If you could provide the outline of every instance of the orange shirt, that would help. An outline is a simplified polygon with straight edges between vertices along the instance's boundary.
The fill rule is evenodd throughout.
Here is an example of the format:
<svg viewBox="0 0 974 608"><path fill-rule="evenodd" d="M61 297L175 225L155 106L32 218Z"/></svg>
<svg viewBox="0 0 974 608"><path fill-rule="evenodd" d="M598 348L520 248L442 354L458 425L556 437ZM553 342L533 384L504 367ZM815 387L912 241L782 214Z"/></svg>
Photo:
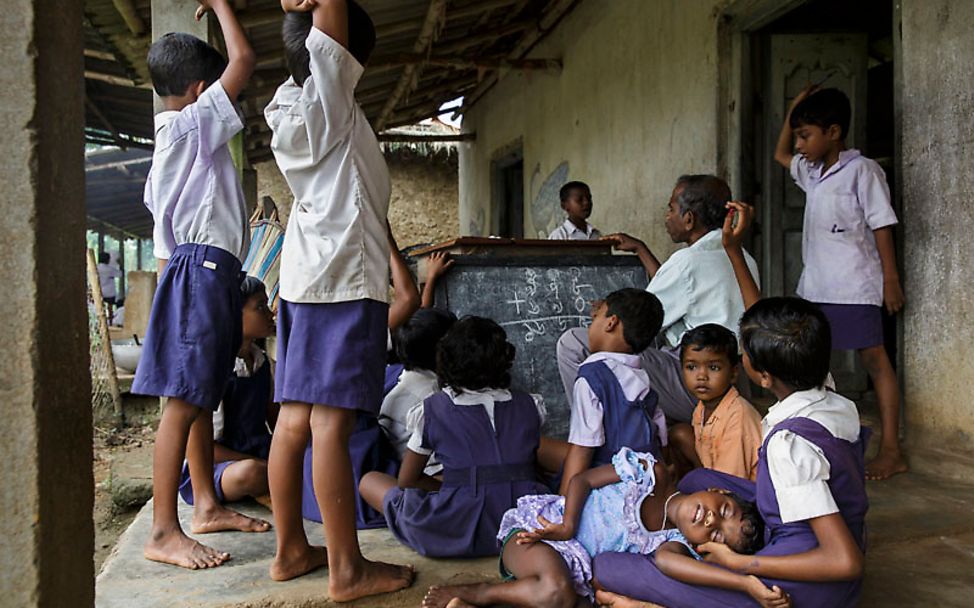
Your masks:
<svg viewBox="0 0 974 608"><path fill-rule="evenodd" d="M756 480L758 453L762 440L761 425L761 416L747 400L740 396L736 388L732 386L719 403L708 420L704 422L704 404L700 401L693 412L692 422L695 438L695 451L704 467L752 480Z"/></svg>

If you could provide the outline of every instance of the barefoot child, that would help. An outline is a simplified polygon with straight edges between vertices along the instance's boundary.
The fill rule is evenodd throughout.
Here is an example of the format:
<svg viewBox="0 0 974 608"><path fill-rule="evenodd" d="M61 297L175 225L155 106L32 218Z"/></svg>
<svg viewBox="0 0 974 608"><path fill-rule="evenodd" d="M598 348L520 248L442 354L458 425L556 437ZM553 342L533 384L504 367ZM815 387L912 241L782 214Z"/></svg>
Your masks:
<svg viewBox="0 0 974 608"><path fill-rule="evenodd" d="M528 393L509 390L514 351L503 329L492 320L468 316L454 324L437 346L437 374L443 389L425 400L422 410L415 410L409 425L413 430L398 478L375 472L365 475L360 486L361 494L376 508L383 508L390 530L402 542L422 554L433 557L468 557L498 554L495 536L502 515L522 496L547 489L536 480L536 459L544 407ZM432 452L443 466L442 482L422 474Z"/></svg>
<svg viewBox="0 0 974 608"><path fill-rule="evenodd" d="M560 190L559 194L562 208L568 216L563 223L548 235L548 240L596 240L602 238L602 233L586 221L591 215L593 205L591 189L586 183L578 181L573 181L565 184Z"/></svg>
<svg viewBox="0 0 974 608"><path fill-rule="evenodd" d="M240 288L243 302L242 327L242 341L230 380L214 417L213 469L212 476L217 496L221 502L233 502L249 496L263 499L268 493L267 462L271 441L271 431L278 412L272 401L273 387L270 362L265 352L256 343L272 334L274 327L273 314L268 304L265 286L259 279L248 276L243 281ZM189 466L184 465L179 492L188 505L195 503Z"/></svg>
<svg viewBox="0 0 974 608"><path fill-rule="evenodd" d="M165 108L155 118L155 146L152 165L145 187L145 203L154 217L154 245L161 275L153 303L141 360L132 388L133 393L168 397L157 432L153 460L153 526L143 554L149 559L193 569L218 566L230 557L198 543L183 533L177 515L177 496L184 455L193 474L195 502L192 530L195 534L223 530L266 531L270 525L227 510L220 503L213 484L212 413L222 399L241 340L240 268L249 244L248 220L242 189L226 143L244 127L234 103L252 74L255 56L227 0L206 0L196 12L199 19L208 10L214 11L223 29L229 63L212 47L188 34L168 33L152 44L147 58L154 88Z"/></svg>
<svg viewBox="0 0 974 608"><path fill-rule="evenodd" d="M741 553L753 553L763 541L763 525L753 503L745 503L736 495L717 489L681 495L663 467L652 454L635 452L624 447L612 458L612 464L587 470L573 479L567 496L543 495L522 497L505 515L497 535L502 542L501 572L507 583L431 588L423 604L425 608L442 608L455 598L477 606L498 605L570 607L588 604L593 598L591 559L603 551L622 551L652 556L661 569L688 580L706 580L715 585L752 593L757 600L776 596L756 578L731 573L700 563L695 547L708 542L725 543Z"/></svg>
<svg viewBox="0 0 974 608"><path fill-rule="evenodd" d="M861 589L865 541L865 516L868 508L863 469L864 438L855 404L824 388L831 352L831 334L826 316L813 304L797 298L771 298L758 301L744 315L741 322L743 365L750 378L779 398L762 422L763 438L756 485L757 505L769 530L767 545L754 556L744 556L723 544L710 543L700 547L709 561L741 574L755 575L768 585L776 585L790 595L796 606L839 608L857 605ZM654 564L631 555L605 554L595 559L595 574L602 586L609 591L675 608L716 605L737 606L749 605L746 596L697 584L689 585L668 577Z"/></svg>
<svg viewBox="0 0 974 608"><path fill-rule="evenodd" d="M899 390L895 372L884 347L882 305L890 315L898 312L904 304L904 297L897 270L892 228L897 222L884 172L876 162L845 146L851 117L850 101L839 89L818 90L809 86L796 97L782 127L774 159L790 171L795 182L806 194L802 249L804 266L797 290L798 295L818 304L829 319L832 330L832 346L838 350L856 350L874 385L880 411L882 434L879 454L866 467L868 479L884 479L908 469L899 445ZM791 146L793 134L798 154L792 154Z"/></svg>
<svg viewBox="0 0 974 608"><path fill-rule="evenodd" d="M387 336L389 252L386 218L390 192L389 173L373 130L354 98L354 90L375 42L375 28L365 11L351 0L284 0L283 35L287 64L292 77L281 85L264 113L273 134L271 148L295 199L282 250L276 400L283 404L271 448L269 479L277 526L277 552L270 574L276 580L288 580L325 564L325 550L308 545L301 517L303 451L311 435L314 485L328 547L329 595L332 601L346 601L405 588L413 579L412 568L367 561L362 555L356 536L353 470L348 446L359 410L375 414L380 406Z"/></svg>
<svg viewBox="0 0 974 608"><path fill-rule="evenodd" d="M700 400L693 414L692 425L676 424L669 431L670 447L675 449L694 466L712 469L753 481L756 477L759 447L761 443L761 417L751 404L740 395L734 385L737 380L739 359L737 337L731 330L716 324L706 324L687 331L681 341L681 357L685 385Z"/></svg>
<svg viewBox="0 0 974 608"><path fill-rule="evenodd" d="M659 455L660 446L666 444L666 423L662 409L657 407L658 398L641 363L639 353L647 348L661 328L663 312L660 302L653 293L628 287L609 294L606 299L593 304L591 324L588 329L588 343L592 353L580 365L574 387L567 453L565 457L559 494L564 495L573 476L591 467L608 464L622 446Z"/></svg>

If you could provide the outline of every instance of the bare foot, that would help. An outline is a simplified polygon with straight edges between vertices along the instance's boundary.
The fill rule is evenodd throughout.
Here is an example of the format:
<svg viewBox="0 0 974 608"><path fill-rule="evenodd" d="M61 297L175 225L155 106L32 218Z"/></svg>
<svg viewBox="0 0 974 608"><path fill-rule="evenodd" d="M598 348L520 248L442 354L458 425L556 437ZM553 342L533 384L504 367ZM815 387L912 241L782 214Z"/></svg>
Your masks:
<svg viewBox="0 0 974 608"><path fill-rule="evenodd" d="M412 566L404 566L364 560L355 575L343 578L336 576L334 571L330 573L329 582L329 596L332 601L345 602L369 596L393 592L406 588L412 584L415 574Z"/></svg>
<svg viewBox="0 0 974 608"><path fill-rule="evenodd" d="M870 480L885 480L897 474L908 472L909 468L907 463L901 452L881 451L873 460L866 464L866 478Z"/></svg>
<svg viewBox="0 0 974 608"><path fill-rule="evenodd" d="M327 565L327 552L325 547L319 546L306 545L304 549L287 556L276 556L270 568L270 577L276 581L286 581L304 575Z"/></svg>
<svg viewBox="0 0 974 608"><path fill-rule="evenodd" d="M195 570L217 567L230 559L230 555L202 544L187 536L179 528L168 531L153 531L144 547L144 557L150 560Z"/></svg>
<svg viewBox="0 0 974 608"><path fill-rule="evenodd" d="M664 608L654 603L638 601L631 598L602 590L596 591L596 603L600 606L607 606L611 608Z"/></svg>
<svg viewBox="0 0 974 608"><path fill-rule="evenodd" d="M490 584L476 584L449 586L431 586L424 597L422 608L469 608L479 605L477 596Z"/></svg>
<svg viewBox="0 0 974 608"><path fill-rule="evenodd" d="M191 531L195 534L201 534L225 531L266 532L271 529L270 522L250 517L219 505L204 511L198 509L194 510L191 526Z"/></svg>
<svg viewBox="0 0 974 608"><path fill-rule="evenodd" d="M264 494L266 495L254 497L254 500L269 510L273 512L272 502L271 498L269 494Z"/></svg>
<svg viewBox="0 0 974 608"><path fill-rule="evenodd" d="M458 598L455 598L447 604L446 608L475 608L475 606L464 601Z"/></svg>

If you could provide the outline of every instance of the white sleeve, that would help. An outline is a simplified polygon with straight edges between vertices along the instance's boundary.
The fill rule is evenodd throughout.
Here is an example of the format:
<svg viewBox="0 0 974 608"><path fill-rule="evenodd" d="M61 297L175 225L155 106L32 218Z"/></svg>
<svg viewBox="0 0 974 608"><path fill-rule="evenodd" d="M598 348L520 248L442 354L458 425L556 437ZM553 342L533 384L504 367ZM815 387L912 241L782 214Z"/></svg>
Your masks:
<svg viewBox="0 0 974 608"><path fill-rule="evenodd" d="M568 442L583 447L599 447L605 443L605 436L603 424L603 412L602 405L584 378L578 378L574 384L573 403L571 412Z"/></svg>
<svg viewBox="0 0 974 608"><path fill-rule="evenodd" d="M176 246L175 238L172 224L171 209L156 209L152 191L153 176L150 168L144 191L144 204L149 210L153 217L153 254L155 258L162 260L169 260Z"/></svg>
<svg viewBox="0 0 974 608"><path fill-rule="evenodd" d="M656 407L655 411L652 417L652 422L655 427L662 446L668 446L668 431L666 423L665 413L663 411L662 407Z"/></svg>
<svg viewBox="0 0 974 608"><path fill-rule="evenodd" d="M780 515L783 523L802 521L835 513L839 511L828 484L830 476L830 464L821 449L796 434L783 430L774 434L768 442L766 454L771 479L779 507Z"/></svg>
<svg viewBox="0 0 974 608"><path fill-rule="evenodd" d="M688 305L691 301L690 283L687 279L685 264L680 254L686 250L682 250L675 253L664 263L660 267L646 289L658 298L663 308L664 316L661 330L665 330L687 315Z"/></svg>
<svg viewBox="0 0 974 608"><path fill-rule="evenodd" d="M310 57L310 70L314 88L323 113L324 121L320 142L325 152L348 134L351 129L356 104L354 96L355 88L363 73L364 69L346 48L316 27L312 27L306 42Z"/></svg>
<svg viewBox="0 0 974 608"><path fill-rule="evenodd" d="M530 396L532 397L539 416L540 422L542 425L547 419L547 409L544 400L543 396L541 394L531 393Z"/></svg>
<svg viewBox="0 0 974 608"><path fill-rule="evenodd" d="M239 132L243 130L244 124L221 82L217 80L202 93L196 103L189 107L195 106L196 117L201 147L209 153L226 144Z"/></svg>
<svg viewBox="0 0 974 608"><path fill-rule="evenodd" d="M433 453L433 450L423 447L423 435L425 427L424 407L420 402L419 407L415 407L408 412L406 418L406 426L410 436L406 447L410 450L421 455L427 456Z"/></svg>
<svg viewBox="0 0 974 608"><path fill-rule="evenodd" d="M213 438L215 442L221 441L223 437L224 423L224 408L222 400L213 414Z"/></svg>
<svg viewBox="0 0 974 608"><path fill-rule="evenodd" d="M897 219L891 203L890 193L884 172L878 163L865 158L860 164L862 168L859 172L857 182L857 198L867 224L872 231L897 224Z"/></svg>
<svg viewBox="0 0 974 608"><path fill-rule="evenodd" d="M807 191L810 166L808 161L800 154L793 154L790 169L790 174L796 185L804 191Z"/></svg>

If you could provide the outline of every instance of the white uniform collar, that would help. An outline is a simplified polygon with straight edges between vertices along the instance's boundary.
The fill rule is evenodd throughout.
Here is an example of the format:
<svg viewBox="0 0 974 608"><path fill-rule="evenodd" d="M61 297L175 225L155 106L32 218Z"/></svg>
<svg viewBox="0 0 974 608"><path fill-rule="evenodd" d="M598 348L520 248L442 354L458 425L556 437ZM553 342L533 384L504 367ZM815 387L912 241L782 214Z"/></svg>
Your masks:
<svg viewBox="0 0 974 608"><path fill-rule="evenodd" d="M780 423L785 420L794 417L799 412L811 404L825 400L828 396L828 391L823 387L795 392L770 407L762 422L763 437Z"/></svg>
<svg viewBox="0 0 974 608"><path fill-rule="evenodd" d="M444 393L448 395L455 404L467 406L472 405L478 405L493 406L494 403L499 402L510 401L512 398L511 392L507 389L489 388L478 390L465 390L458 394L453 388L448 386L442 389Z"/></svg>
<svg viewBox="0 0 974 608"><path fill-rule="evenodd" d="M635 354L613 352L607 351L603 351L592 354L584 360L582 364L605 360L611 360L617 362L634 369L642 369L641 360L640 356Z"/></svg>
<svg viewBox="0 0 974 608"><path fill-rule="evenodd" d="M251 343L251 353L254 361L253 370L248 369L245 358L238 357L235 359L234 374L238 377L251 377L260 369L266 360L266 356L263 350L255 343Z"/></svg>
<svg viewBox="0 0 974 608"><path fill-rule="evenodd" d="M570 219L566 218L563 225L568 235L570 235L576 232L583 232L587 237L591 237L594 227L590 222L586 222L586 229L583 231L578 228Z"/></svg>

